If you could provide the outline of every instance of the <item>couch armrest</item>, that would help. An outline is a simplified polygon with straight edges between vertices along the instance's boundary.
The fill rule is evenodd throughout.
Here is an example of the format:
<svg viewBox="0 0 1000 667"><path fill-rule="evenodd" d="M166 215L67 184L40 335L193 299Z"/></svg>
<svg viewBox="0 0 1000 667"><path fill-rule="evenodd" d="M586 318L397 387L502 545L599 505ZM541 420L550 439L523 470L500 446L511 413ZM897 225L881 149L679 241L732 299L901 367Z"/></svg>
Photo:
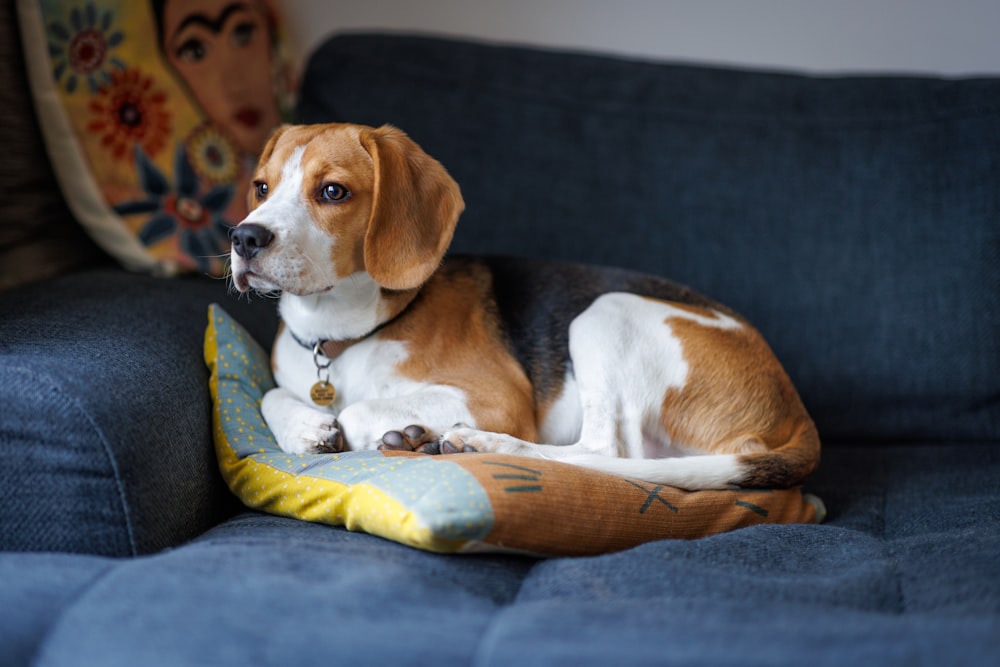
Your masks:
<svg viewBox="0 0 1000 667"><path fill-rule="evenodd" d="M228 296L225 282L199 279L158 279L107 269L67 276L10 293L0 305L0 495L0 548L7 550L53 550L115 555L148 553L188 540L231 514L237 506L219 476L211 442L210 400L202 350L208 303L219 300L268 345L276 324L275 305L263 299L238 302Z"/></svg>

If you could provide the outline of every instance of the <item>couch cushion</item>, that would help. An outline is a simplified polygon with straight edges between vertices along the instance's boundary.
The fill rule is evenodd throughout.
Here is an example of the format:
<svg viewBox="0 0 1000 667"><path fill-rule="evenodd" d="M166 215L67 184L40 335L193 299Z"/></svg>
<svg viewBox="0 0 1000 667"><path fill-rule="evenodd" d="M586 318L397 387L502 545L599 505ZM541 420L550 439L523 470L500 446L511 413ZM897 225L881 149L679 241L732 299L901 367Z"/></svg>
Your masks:
<svg viewBox="0 0 1000 667"><path fill-rule="evenodd" d="M74 600L114 567L114 562L102 557L59 554L0 553L0 579L10 583L0 594L2 601L0 616L0 637L3 647L3 665L30 665L62 611L73 604Z"/></svg>
<svg viewBox="0 0 1000 667"><path fill-rule="evenodd" d="M841 447L830 453L813 484L830 502L831 516L825 525L759 525L701 540L664 540L607 556L537 560L504 556L444 556L426 553L365 534L256 513L240 514L181 548L135 559L100 559L0 553L0 644L21 647L29 637L38 642L32 665L80 665L82 655L100 665L191 664L554 665L842 665L993 665L1000 650L1000 566L996 558L1000 537L995 527L1000 458L993 447L952 444L945 446Z"/></svg>
<svg viewBox="0 0 1000 667"><path fill-rule="evenodd" d="M235 506L219 475L212 451L208 375L201 357L205 310L211 301L226 303L263 342L270 340L276 328L275 304L267 299L239 300L229 295L226 283L206 279L162 280L111 269L74 274L7 293L0 302L0 401L0 550L52 550L124 555L154 551L190 539L230 514Z"/></svg>
<svg viewBox="0 0 1000 667"><path fill-rule="evenodd" d="M1000 208L1000 80L899 77L828 78L635 62L603 57L398 36L351 35L332 38L315 53L303 83L300 120L397 124L449 168L462 186L467 205L453 248L463 251L533 255L636 268L678 280L741 311L763 331L790 372L825 439L875 442L910 437L944 440L996 439L1000 424Z"/></svg>

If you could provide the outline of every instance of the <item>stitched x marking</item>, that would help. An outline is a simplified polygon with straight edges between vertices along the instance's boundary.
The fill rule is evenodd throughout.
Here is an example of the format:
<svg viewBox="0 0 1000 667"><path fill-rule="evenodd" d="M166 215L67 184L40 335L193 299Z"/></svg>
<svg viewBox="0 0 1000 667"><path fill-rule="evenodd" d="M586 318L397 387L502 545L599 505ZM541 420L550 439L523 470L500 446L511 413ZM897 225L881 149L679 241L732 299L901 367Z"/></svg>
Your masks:
<svg viewBox="0 0 1000 667"><path fill-rule="evenodd" d="M625 480L626 482L647 493L646 499L639 511L640 514L644 514L654 501L658 501L673 512L677 513L679 509L667 501L663 498L659 496L659 492L664 488L664 485L658 485L651 489L630 480Z"/></svg>

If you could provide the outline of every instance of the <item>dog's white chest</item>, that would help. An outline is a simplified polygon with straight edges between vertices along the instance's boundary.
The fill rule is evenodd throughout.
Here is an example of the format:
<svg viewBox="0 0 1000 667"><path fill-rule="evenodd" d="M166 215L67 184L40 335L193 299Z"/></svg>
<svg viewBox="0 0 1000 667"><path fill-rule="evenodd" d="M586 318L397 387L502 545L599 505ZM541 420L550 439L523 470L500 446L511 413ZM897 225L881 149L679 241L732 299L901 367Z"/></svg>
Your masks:
<svg viewBox="0 0 1000 667"><path fill-rule="evenodd" d="M412 391L417 383L399 375L396 369L408 356L405 343L397 341L365 340L352 345L334 359L317 356L300 344L285 330L276 341L273 359L275 364L274 373L276 382L290 390L305 403L328 408L336 412L353 403L373 399L388 398ZM330 406L320 406L310 399L310 390L318 381L328 381L336 391L336 398Z"/></svg>

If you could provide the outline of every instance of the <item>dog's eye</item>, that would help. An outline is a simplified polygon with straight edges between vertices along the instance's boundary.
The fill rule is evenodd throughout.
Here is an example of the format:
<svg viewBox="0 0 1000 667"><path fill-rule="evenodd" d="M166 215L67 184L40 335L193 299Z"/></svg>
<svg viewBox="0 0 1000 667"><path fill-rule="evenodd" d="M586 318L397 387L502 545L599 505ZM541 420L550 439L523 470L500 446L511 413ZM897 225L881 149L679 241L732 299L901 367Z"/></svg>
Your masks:
<svg viewBox="0 0 1000 667"><path fill-rule="evenodd" d="M342 185L337 183L324 184L320 192L320 196L323 200L331 202L340 202L346 200L350 195L350 191Z"/></svg>
<svg viewBox="0 0 1000 667"><path fill-rule="evenodd" d="M259 201L265 199L269 191L268 183L260 181L255 181L254 184L256 196Z"/></svg>

